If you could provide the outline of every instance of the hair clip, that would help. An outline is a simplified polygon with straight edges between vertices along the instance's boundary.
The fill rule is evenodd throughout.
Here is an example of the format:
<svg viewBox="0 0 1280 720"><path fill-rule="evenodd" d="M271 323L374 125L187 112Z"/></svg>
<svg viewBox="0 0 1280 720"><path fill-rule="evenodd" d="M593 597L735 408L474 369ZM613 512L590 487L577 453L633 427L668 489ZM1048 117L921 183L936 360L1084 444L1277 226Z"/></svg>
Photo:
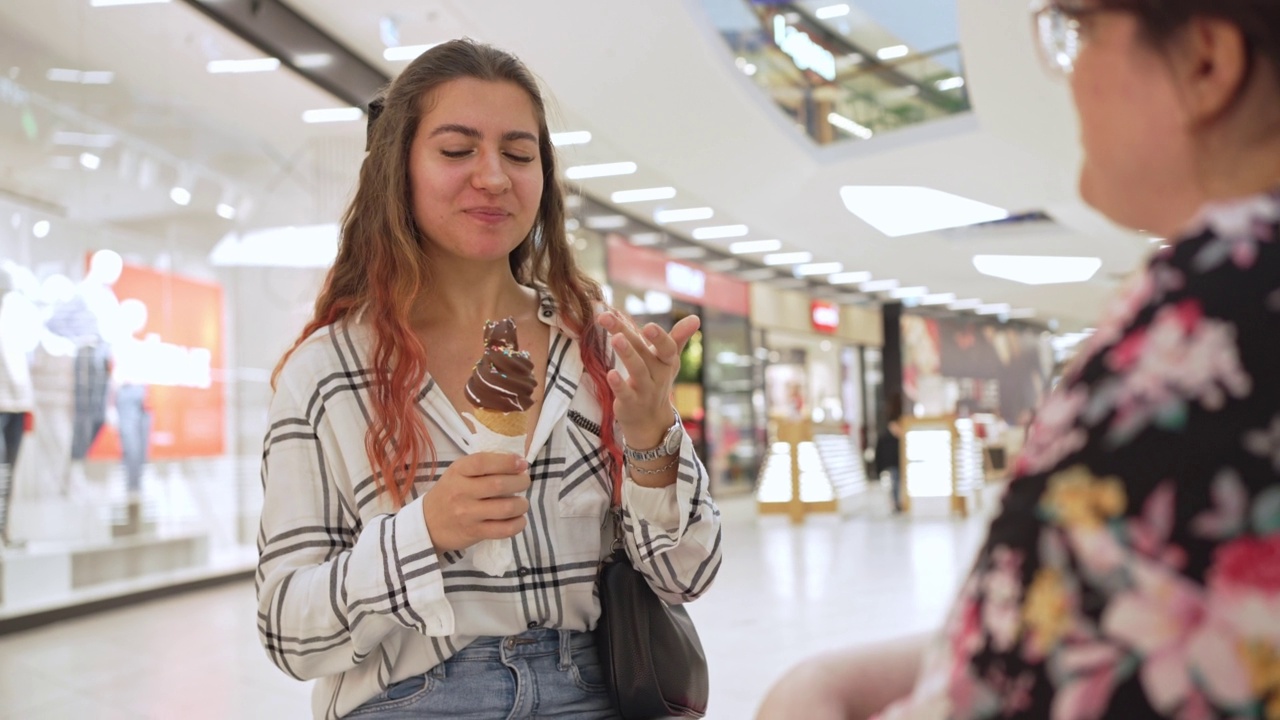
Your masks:
<svg viewBox="0 0 1280 720"><path fill-rule="evenodd" d="M367 117L366 136L366 144L365 151L367 152L371 149L373 136L374 127L384 108L385 101L384 97L379 96L371 101L368 105L366 112Z"/></svg>

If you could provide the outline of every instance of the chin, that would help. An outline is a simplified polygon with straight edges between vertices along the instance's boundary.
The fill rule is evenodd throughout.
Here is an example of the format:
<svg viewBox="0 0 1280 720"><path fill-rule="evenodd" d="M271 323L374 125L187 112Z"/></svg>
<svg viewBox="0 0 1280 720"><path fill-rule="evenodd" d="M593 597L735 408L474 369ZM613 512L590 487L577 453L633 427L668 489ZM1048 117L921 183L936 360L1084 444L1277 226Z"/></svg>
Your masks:
<svg viewBox="0 0 1280 720"><path fill-rule="evenodd" d="M1144 223L1140 217L1142 213L1135 210L1125 193L1108 189L1098 182L1087 166L1080 175L1079 194L1085 203L1117 225L1134 230L1150 230L1153 226L1149 223Z"/></svg>

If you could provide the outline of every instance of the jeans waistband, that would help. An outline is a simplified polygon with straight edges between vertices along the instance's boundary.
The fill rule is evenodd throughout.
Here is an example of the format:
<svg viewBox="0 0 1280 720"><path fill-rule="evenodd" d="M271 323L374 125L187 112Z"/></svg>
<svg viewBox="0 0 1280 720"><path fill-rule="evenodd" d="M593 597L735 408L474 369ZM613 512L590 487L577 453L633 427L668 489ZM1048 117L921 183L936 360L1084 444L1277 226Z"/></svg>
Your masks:
<svg viewBox="0 0 1280 720"><path fill-rule="evenodd" d="M536 628L514 635L499 637L480 637L454 655L451 660L467 661L474 660L496 660L543 655L559 655L559 663L564 665L570 662L572 650L594 646L594 638L591 633L545 628Z"/></svg>

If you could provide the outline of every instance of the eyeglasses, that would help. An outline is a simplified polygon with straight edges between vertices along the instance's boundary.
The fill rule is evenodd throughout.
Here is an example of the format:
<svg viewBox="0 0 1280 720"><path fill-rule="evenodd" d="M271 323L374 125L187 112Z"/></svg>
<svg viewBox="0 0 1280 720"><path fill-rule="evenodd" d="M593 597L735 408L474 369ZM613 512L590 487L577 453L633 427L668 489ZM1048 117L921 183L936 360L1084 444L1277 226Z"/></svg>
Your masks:
<svg viewBox="0 0 1280 720"><path fill-rule="evenodd" d="M1052 0L1036 0L1032 6L1032 16L1034 28L1042 58L1050 70L1063 76L1070 75L1074 70L1082 43L1081 33L1082 19L1098 13L1123 10L1123 8L1101 6L1087 7L1065 7Z"/></svg>

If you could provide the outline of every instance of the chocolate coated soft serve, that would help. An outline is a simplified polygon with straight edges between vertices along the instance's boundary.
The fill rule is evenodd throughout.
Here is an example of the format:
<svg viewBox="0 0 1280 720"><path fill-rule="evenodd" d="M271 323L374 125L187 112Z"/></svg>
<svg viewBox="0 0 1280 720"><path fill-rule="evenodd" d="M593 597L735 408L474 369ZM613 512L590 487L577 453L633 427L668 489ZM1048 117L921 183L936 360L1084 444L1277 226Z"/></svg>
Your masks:
<svg viewBox="0 0 1280 720"><path fill-rule="evenodd" d="M527 351L520 351L517 338L514 320L509 317L498 321L488 321L485 327L484 354L476 364L465 390L468 401L475 407L498 412L524 412L533 406L533 392L536 386L533 364Z"/></svg>

